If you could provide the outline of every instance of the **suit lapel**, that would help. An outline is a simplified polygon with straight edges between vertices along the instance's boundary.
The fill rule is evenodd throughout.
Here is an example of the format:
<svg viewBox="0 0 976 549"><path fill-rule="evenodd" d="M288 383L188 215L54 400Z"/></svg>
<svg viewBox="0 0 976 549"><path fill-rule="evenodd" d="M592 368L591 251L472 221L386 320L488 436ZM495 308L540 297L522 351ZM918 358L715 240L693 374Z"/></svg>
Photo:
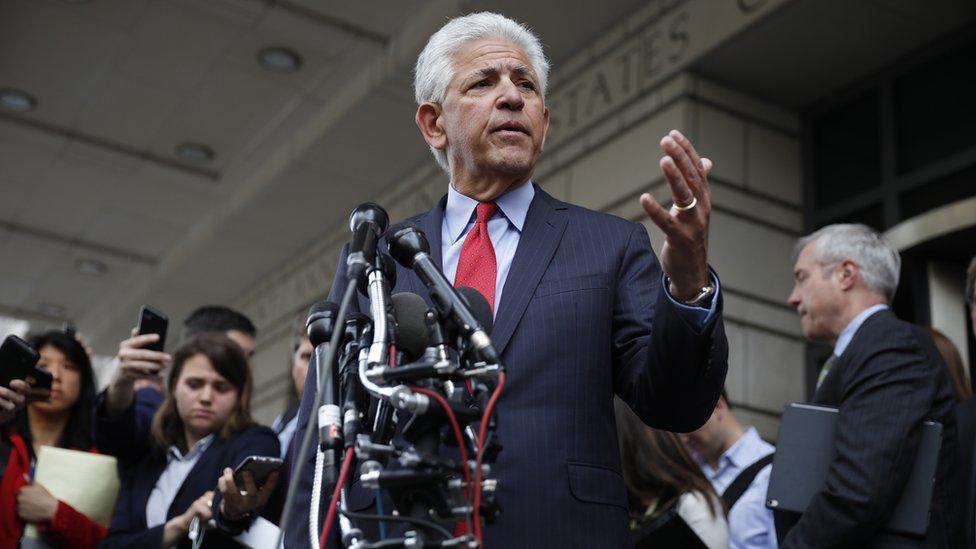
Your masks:
<svg viewBox="0 0 976 549"><path fill-rule="evenodd" d="M439 269L443 270L442 263L442 242L441 235L447 200L447 195L444 195L438 202L433 209L423 216L420 222L420 226L426 233L431 249L431 256L435 264Z"/></svg>
<svg viewBox="0 0 976 549"><path fill-rule="evenodd" d="M528 211L519 243L508 274L491 336L493 344L499 354L503 352L523 315L530 300L542 276L548 267L562 237L568 220L567 206L555 200L536 185L534 198Z"/></svg>
<svg viewBox="0 0 976 549"><path fill-rule="evenodd" d="M436 266L442 270L442 242L441 235L443 219L445 212L447 198L446 194L431 210L416 219L416 223L426 235L430 246L430 255ZM399 266L397 287L398 291L407 291L415 293L424 298L428 305L432 305L429 296L429 292L420 280L412 270L403 266Z"/></svg>
<svg viewBox="0 0 976 549"><path fill-rule="evenodd" d="M222 468L218 469L216 462L223 456L224 441L215 434L213 440L194 465L181 485L167 513L167 517L171 518L184 512L196 497L177 505L188 489L198 489L203 486L205 490L216 490L217 480L214 476L215 471L219 476L223 474ZM239 464L230 464L234 467Z"/></svg>
<svg viewBox="0 0 976 549"><path fill-rule="evenodd" d="M146 526L146 514L145 509L157 481L164 471L167 465L167 461L165 455L155 455L150 459L145 461L137 467L131 478L133 483L132 500L141 511L137 513L139 517L139 522ZM167 519L172 518L167 514ZM154 452L157 450L150 450Z"/></svg>

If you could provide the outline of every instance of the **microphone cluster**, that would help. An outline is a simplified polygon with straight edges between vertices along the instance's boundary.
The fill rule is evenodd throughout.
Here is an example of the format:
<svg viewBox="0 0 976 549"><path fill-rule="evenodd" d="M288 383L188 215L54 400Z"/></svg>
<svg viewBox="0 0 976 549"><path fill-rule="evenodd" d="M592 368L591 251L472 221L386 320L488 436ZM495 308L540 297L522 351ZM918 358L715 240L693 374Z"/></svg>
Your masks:
<svg viewBox="0 0 976 549"><path fill-rule="evenodd" d="M455 288L432 259L426 234L416 226L402 223L387 230L388 216L381 206L369 202L356 208L350 216L351 239L346 260L347 287L342 303L320 302L311 307L306 326L315 349L319 390L316 400L319 440L313 491L333 490L323 529L319 531L318 493L313 493L309 527L311 547L326 546L337 514L342 543L345 547L481 547L482 518L490 523L499 511L494 499L496 480L484 478L500 449L493 410L504 382L504 366L491 342L492 310L486 299L473 288ZM356 478L362 487L374 490L378 512L375 516L351 512L346 503ZM429 291L429 302L416 293L391 293L397 278L397 264L415 273ZM368 314L348 312L357 291L368 300ZM379 510L391 502L396 513L383 515ZM378 525L378 540L368 541L364 529L372 535ZM391 534L386 525L409 525Z"/></svg>

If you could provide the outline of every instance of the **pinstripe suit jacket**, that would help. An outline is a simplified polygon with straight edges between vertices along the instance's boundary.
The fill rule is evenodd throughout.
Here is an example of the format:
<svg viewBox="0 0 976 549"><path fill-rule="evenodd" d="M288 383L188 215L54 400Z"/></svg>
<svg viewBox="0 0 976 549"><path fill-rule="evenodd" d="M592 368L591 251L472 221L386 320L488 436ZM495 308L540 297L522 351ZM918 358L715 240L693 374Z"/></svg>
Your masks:
<svg viewBox="0 0 976 549"><path fill-rule="evenodd" d="M650 425L673 431L691 431L707 421L723 385L727 366L727 345L719 302L716 313L700 331L688 324L662 292L662 273L643 225L557 201L537 187L508 277L491 337L507 368L508 380L498 407L500 441L504 447L491 475L498 480L499 521L485 529L487 547L623 547L630 544L627 528L627 496L621 473L612 399L617 393ZM447 197L430 211L412 219L427 233L434 262L441 264L441 226ZM428 298L427 290L413 273L398 266L396 291L411 291ZM308 422L315 369L311 366L299 416L299 430ZM330 298L337 302L346 283L341 265ZM369 304L360 297L358 308L367 312Z"/></svg>
<svg viewBox="0 0 976 549"><path fill-rule="evenodd" d="M869 317L860 327L815 394L813 403L839 408L835 445L837 454L830 467L825 485L784 540L782 548L873 547L913 547L952 548L963 547L962 513L965 503L963 486L958 485L956 425L953 395L944 364L930 337L919 328L896 318L890 310L882 310ZM891 514L907 480L917 452L921 425L926 419L943 423L943 437L930 512L930 523L926 538L919 540L882 533L880 529Z"/></svg>

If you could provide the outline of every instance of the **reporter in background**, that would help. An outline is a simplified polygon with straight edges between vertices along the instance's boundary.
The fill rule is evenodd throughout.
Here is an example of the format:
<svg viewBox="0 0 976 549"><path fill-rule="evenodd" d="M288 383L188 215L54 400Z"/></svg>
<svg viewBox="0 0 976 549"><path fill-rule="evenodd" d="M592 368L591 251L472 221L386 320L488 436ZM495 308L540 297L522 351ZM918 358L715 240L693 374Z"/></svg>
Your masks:
<svg viewBox="0 0 976 549"><path fill-rule="evenodd" d="M305 322L305 315L295 320L295 327L292 340L291 373L295 395L294 401L283 414L274 420L271 427L278 435L281 448L281 456L284 460L290 448L297 424L298 402L301 400L313 347L307 332Z"/></svg>
<svg viewBox="0 0 976 549"><path fill-rule="evenodd" d="M965 530L967 547L976 548L976 457L974 457L976 445L976 399L970 398L957 404L958 434L959 432L960 462L959 479L966 492L965 521ZM973 256L968 268L965 289L965 298L970 318L972 332L976 336L976 256Z"/></svg>
<svg viewBox="0 0 976 549"><path fill-rule="evenodd" d="M149 350L146 346L159 341L156 334L138 335L138 329L133 327L130 338L121 342L116 359L117 365L115 377L105 391L104 408L106 414L112 416L119 413L135 401L136 420L140 425L140 430L148 429L153 416L165 398L165 388L163 384L163 375L173 359L168 353ZM198 308L184 320L184 340L203 333L222 333L239 346L247 358L253 355L256 329L249 319L240 312L224 306L209 305ZM111 433L102 433L107 437Z"/></svg>
<svg viewBox="0 0 976 549"><path fill-rule="evenodd" d="M723 501L728 510L729 544L730 549L764 549L777 547L776 533L772 513L765 505L771 470L774 447L761 439L754 427L744 428L735 415L724 390L711 416L704 426L681 437L689 448L701 469Z"/></svg>
<svg viewBox="0 0 976 549"><path fill-rule="evenodd" d="M972 395L972 391L959 350L951 340L942 332L935 328L927 327L926 330L933 341L947 369L956 402L961 403L969 399Z"/></svg>
<svg viewBox="0 0 976 549"><path fill-rule="evenodd" d="M241 347L246 358L250 359L254 355L257 329L249 318L240 312L228 307L219 305L209 305L196 308L184 321L184 329L183 338L187 339L200 333L221 332Z"/></svg>
<svg viewBox="0 0 976 549"><path fill-rule="evenodd" d="M899 281L900 255L884 237L864 225L842 224L826 226L797 242L794 271L795 285L787 301L799 314L804 337L833 345L833 354L822 368L812 403L838 408L833 458L823 487L784 539L780 547L922 547L955 548L962 546L962 492L957 481L957 448L954 400L948 376L933 342L924 329L899 320L889 309ZM884 532L884 527L900 498L917 455L923 421L939 421L944 428L931 501L929 528L923 540Z"/></svg>
<svg viewBox="0 0 976 549"><path fill-rule="evenodd" d="M680 520L684 521L707 549L725 549L729 547L729 536L724 507L715 491L675 434L647 427L622 400L615 398L614 402L622 471L631 508L631 529L635 530L669 510L675 509ZM651 537L647 542L649 546L656 545Z"/></svg>
<svg viewBox="0 0 976 549"><path fill-rule="evenodd" d="M78 548L93 547L105 536L106 528L53 496L41 484L30 481L41 446L47 446L95 452L90 431L92 406L95 398L95 382L90 360L83 346L74 338L59 331L51 331L28 339L28 343L40 353L38 366L51 374L53 379L49 400L31 402L26 408L0 427L0 547L17 547L27 523L35 524L48 546Z"/></svg>
<svg viewBox="0 0 976 549"><path fill-rule="evenodd" d="M278 440L270 429L255 425L250 415L251 375L247 361L240 347L222 334L201 334L191 338L176 350L167 386L168 396L153 418L151 433L140 429L133 400L117 418L104 415L105 396L101 396L96 404L96 440L121 461L122 485L111 527L102 547L172 547L187 537L192 519L198 516L203 524L213 518L218 530L206 533L204 547L237 547L229 537L250 526L253 513L265 504L275 484L276 473L258 490L248 472L243 486L235 484L231 471L249 455L278 456Z"/></svg>

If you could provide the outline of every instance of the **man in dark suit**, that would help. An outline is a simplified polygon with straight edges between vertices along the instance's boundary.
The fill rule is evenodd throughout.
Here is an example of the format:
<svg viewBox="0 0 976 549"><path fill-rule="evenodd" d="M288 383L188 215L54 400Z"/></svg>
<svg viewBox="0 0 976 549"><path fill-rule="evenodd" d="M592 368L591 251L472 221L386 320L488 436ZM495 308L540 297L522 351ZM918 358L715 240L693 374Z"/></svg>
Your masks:
<svg viewBox="0 0 976 549"><path fill-rule="evenodd" d="M415 82L418 106L415 120L436 159L450 176L449 192L431 211L413 218L430 240L433 259L457 286L473 286L486 296L495 316L492 339L509 374L498 408L499 432L504 448L490 475L498 480L497 500L503 511L497 522L485 528L485 544L490 547L622 547L630 544L627 528L627 496L621 476L612 397L617 393L648 425L673 431L690 431L705 423L719 395L728 363L717 277L706 267L710 195L706 176L712 163L699 157L689 140L676 131L663 138L661 166L675 203L669 212L646 193L639 200L666 237L659 263L643 225L555 200L530 180L548 130L549 112L544 102L548 65L538 41L526 28L497 14L480 13L452 20L432 37L418 59ZM302 502L285 537L287 547L307 545L308 475L296 500ZM310 369L298 421L299 433L308 425L316 375L314 365ZM428 294L416 275L398 266L396 290ZM340 266L329 298L337 302L348 282ZM361 297L354 308L367 312L369 304Z"/></svg>
<svg viewBox="0 0 976 549"><path fill-rule="evenodd" d="M898 284L900 255L883 237L864 225L830 225L800 240L794 269L795 285L788 302L799 313L805 338L831 344L835 350L820 373L813 403L839 408L835 445L836 453L824 485L786 537L781 547L918 547L951 548L962 547L961 509L963 493L956 482L956 427L953 395L945 368L931 338L919 328L896 318L888 308ZM937 468L928 533L922 540L886 534L883 528L901 495L917 453L922 422L931 420L943 423L943 439Z"/></svg>

